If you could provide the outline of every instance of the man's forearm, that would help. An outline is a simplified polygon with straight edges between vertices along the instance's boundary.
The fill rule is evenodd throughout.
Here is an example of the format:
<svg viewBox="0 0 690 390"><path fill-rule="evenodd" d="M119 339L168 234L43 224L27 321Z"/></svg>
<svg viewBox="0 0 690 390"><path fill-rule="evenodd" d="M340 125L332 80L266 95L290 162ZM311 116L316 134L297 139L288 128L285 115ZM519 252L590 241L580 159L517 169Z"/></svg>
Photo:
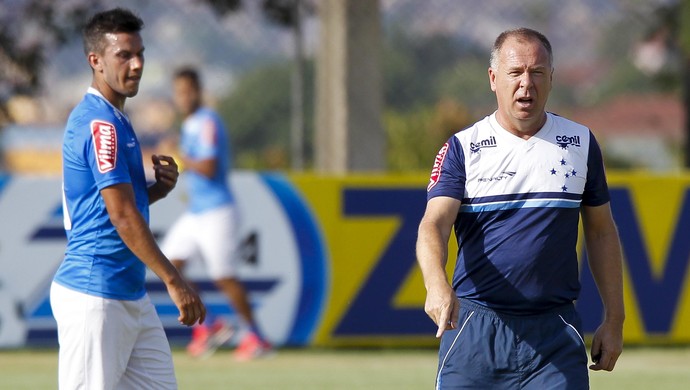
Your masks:
<svg viewBox="0 0 690 390"><path fill-rule="evenodd" d="M625 317L623 297L622 264L622 257L621 248L618 236L615 230L603 235L587 238L587 246L590 269L600 294L605 310L605 321L614 321L622 323Z"/></svg>
<svg viewBox="0 0 690 390"><path fill-rule="evenodd" d="M441 282L447 283L447 276L445 272L445 267L447 260L447 242L449 234L444 234L435 224L422 221L420 225L418 234L418 238L416 248L417 259L424 279L424 283L427 290L431 286Z"/></svg>
<svg viewBox="0 0 690 390"><path fill-rule="evenodd" d="M154 184L148 187L147 189L149 200L149 205L150 205L161 199L165 198L169 192L162 188L162 186L158 183L154 183Z"/></svg>
<svg viewBox="0 0 690 390"><path fill-rule="evenodd" d="M123 241L134 254L166 284L173 282L179 275L175 267L171 264L160 250L150 230L142 216L137 211L122 215L115 219L111 218L114 225Z"/></svg>

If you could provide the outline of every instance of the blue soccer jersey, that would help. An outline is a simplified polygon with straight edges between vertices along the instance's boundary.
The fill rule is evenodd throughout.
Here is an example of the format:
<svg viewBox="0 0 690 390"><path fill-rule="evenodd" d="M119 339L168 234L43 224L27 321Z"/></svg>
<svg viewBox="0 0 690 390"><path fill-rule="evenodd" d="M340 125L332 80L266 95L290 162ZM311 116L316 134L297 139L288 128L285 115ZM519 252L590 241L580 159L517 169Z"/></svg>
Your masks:
<svg viewBox="0 0 690 390"><path fill-rule="evenodd" d="M601 206L610 200L600 150L594 137L586 127L548 112L546 123L540 131L527 140L517 137L501 127L493 114L451 137L437 155L428 187L428 199L440 196L451 197L462 201L454 227L459 249L452 284L458 296L472 300L503 312L518 314L537 313L578 299L580 287L576 248L580 206Z"/></svg>
<svg viewBox="0 0 690 390"><path fill-rule="evenodd" d="M234 199L227 182L227 175L230 169L230 156L228 136L221 120L215 112L207 108L200 108L183 122L181 130L181 150L189 159L197 161L209 159L216 159L215 175L211 178L191 170L185 172L187 177L187 189L189 197L189 210L193 213L199 213L233 203Z"/></svg>
<svg viewBox="0 0 690 390"><path fill-rule="evenodd" d="M65 287L88 294L112 299L133 300L141 298L145 293L145 266L124 243L111 222L100 191L110 186L121 183L130 183L134 190L136 206L148 223L149 215L149 201L140 145L128 118L111 104L96 89L90 88L88 93L72 112L66 126L63 142L63 208L65 228L68 241L65 257L56 274L54 280Z"/></svg>

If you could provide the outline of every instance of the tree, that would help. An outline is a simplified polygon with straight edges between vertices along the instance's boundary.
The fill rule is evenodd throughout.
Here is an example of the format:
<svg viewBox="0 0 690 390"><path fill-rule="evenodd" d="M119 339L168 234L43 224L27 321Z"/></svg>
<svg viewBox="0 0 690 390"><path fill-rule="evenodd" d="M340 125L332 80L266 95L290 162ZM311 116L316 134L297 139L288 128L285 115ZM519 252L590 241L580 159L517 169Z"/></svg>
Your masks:
<svg viewBox="0 0 690 390"><path fill-rule="evenodd" d="M302 22L306 14L314 15L314 4L305 0L263 0L262 7L264 14L269 20L278 25L292 30L294 45L293 65L291 70L290 99L290 115L291 120L290 131L290 152L293 169L299 170L303 169L305 158L304 154L305 132L305 85L305 56L303 48ZM242 0L206 0L219 14L224 15L229 12L233 12L240 8Z"/></svg>
<svg viewBox="0 0 690 390"><path fill-rule="evenodd" d="M15 0L11 6L3 6L5 12L0 12L0 69L4 69L0 74L0 125L10 119L7 110L7 103L12 96L22 94L31 96L38 92L42 86L41 71L50 54L80 31L88 13L101 4L101 0L77 0L66 2L57 1L53 2L40 0Z"/></svg>
<svg viewBox="0 0 690 390"><path fill-rule="evenodd" d="M286 147L289 143L290 135L290 115L291 109L290 100L291 64L286 62L270 64L247 72L238 81L231 94L220 100L218 110L228 125L235 145L242 145L242 150L236 150L236 159L238 167L257 169L284 169L288 167L288 151ZM305 114L313 117L313 89L314 70L313 63L307 62L305 76ZM306 145L312 145L313 122L305 122ZM306 154L310 154L311 150L307 147Z"/></svg>
<svg viewBox="0 0 690 390"><path fill-rule="evenodd" d="M458 65L477 56L479 51L477 48L452 36L437 34L419 37L411 36L403 27L393 26L384 50L383 65L385 103L387 107L403 111L426 105L433 105L439 98L441 94L439 88L445 83L448 73L457 71Z"/></svg>
<svg viewBox="0 0 690 390"><path fill-rule="evenodd" d="M683 77L684 103L686 113L684 155L684 166L690 169L690 119L688 119L690 114L690 24L690 0L682 0L680 7L679 18L680 31L679 34L679 44L682 53L681 58L681 70Z"/></svg>
<svg viewBox="0 0 690 390"><path fill-rule="evenodd" d="M388 110L384 117L385 128L388 138L387 163L388 170L396 172L430 171L434 157L442 145L454 134L473 123L473 119L464 105L450 98L444 98L432 106L427 106L404 112Z"/></svg>

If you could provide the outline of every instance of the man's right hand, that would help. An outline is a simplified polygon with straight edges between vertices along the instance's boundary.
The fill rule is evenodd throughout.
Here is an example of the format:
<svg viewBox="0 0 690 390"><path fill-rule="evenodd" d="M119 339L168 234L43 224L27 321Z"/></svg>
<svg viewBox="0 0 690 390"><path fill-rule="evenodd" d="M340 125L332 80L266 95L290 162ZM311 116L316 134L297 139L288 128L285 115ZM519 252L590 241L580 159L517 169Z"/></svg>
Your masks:
<svg viewBox="0 0 690 390"><path fill-rule="evenodd" d="M445 331L457 328L457 322L460 304L454 291L447 283L443 283L439 286L428 289L425 304L425 311L438 327L436 337L440 338Z"/></svg>

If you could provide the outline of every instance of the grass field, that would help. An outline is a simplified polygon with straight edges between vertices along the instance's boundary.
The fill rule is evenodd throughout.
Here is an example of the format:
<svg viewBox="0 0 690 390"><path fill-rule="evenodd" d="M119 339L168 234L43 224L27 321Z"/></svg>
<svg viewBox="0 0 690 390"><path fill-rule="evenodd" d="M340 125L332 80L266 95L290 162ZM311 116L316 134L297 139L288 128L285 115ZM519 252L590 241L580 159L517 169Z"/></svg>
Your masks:
<svg viewBox="0 0 690 390"><path fill-rule="evenodd" d="M245 363L235 363L229 350L222 350L207 360L193 360L187 357L182 350L174 350L174 356L180 389L278 389L282 390L301 389L432 389L437 357L434 350L344 350L296 349L279 351L275 356L267 359ZM690 348L627 348L613 373L591 373L591 389L623 389L627 390L646 389L663 390L688 389L690 385ZM0 389L17 390L56 389L57 356L55 350L14 350L0 352Z"/></svg>

